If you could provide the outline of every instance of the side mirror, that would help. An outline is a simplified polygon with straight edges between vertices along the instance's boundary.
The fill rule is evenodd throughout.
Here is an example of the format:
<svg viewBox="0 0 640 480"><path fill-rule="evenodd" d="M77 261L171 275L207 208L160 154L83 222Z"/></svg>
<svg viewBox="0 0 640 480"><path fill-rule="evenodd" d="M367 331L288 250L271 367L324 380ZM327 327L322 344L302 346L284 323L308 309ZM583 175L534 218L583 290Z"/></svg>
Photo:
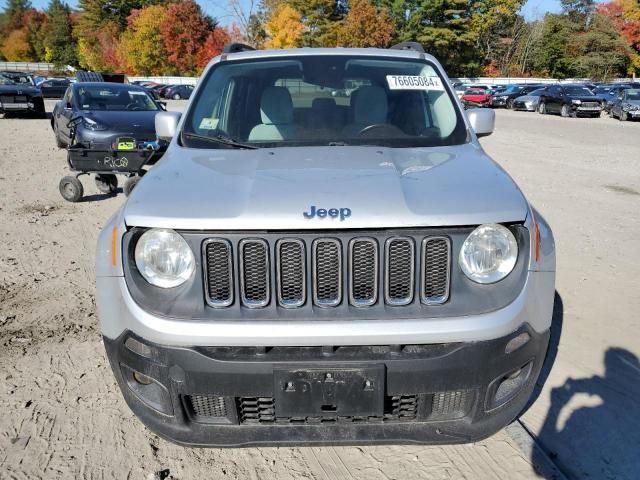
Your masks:
<svg viewBox="0 0 640 480"><path fill-rule="evenodd" d="M65 109L67 109L71 110L72 108L71 102L67 101L65 103Z"/></svg>
<svg viewBox="0 0 640 480"><path fill-rule="evenodd" d="M176 134L179 121L181 117L181 113L175 112L163 112L156 113L155 120L155 125L156 135L159 140L163 140L169 142Z"/></svg>
<svg viewBox="0 0 640 480"><path fill-rule="evenodd" d="M158 104L162 110L166 111L167 103L168 102L161 101L157 101Z"/></svg>
<svg viewBox="0 0 640 480"><path fill-rule="evenodd" d="M495 110L484 108L477 108L466 111L467 118L471 127L475 132L478 138L490 135L494 132L495 126Z"/></svg>

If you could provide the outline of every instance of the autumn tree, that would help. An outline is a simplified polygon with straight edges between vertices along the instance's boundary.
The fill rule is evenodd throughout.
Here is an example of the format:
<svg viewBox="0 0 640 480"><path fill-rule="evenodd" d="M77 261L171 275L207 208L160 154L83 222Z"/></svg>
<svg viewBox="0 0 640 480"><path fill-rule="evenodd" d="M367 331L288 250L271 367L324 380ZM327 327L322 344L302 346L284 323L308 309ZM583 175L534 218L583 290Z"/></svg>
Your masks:
<svg viewBox="0 0 640 480"><path fill-rule="evenodd" d="M209 33L204 44L198 53L198 65L200 71L209 63L209 61L221 53L225 45L231 42L231 36L228 30L222 27L217 27Z"/></svg>
<svg viewBox="0 0 640 480"><path fill-rule="evenodd" d="M292 48L299 47L304 33L305 33L305 28L301 21L301 15L293 8L287 4L281 4L273 13L266 22L265 27L268 37L264 44L264 48Z"/></svg>
<svg viewBox="0 0 640 480"><path fill-rule="evenodd" d="M29 48L29 57L35 60L40 60L45 58L46 50L45 45L48 27L48 18L45 13L34 9L30 9L23 14L24 29L27 35L27 41Z"/></svg>
<svg viewBox="0 0 640 480"><path fill-rule="evenodd" d="M11 61L28 61L33 60L29 55L29 45L27 41L27 34L24 29L12 30L3 43L0 51L6 60Z"/></svg>
<svg viewBox="0 0 640 480"><path fill-rule="evenodd" d="M153 5L139 10L134 10L128 18L128 26L121 38L119 49L119 54L126 68L128 73L146 75L160 75L169 73L171 69L167 62L168 53L165 51L161 28L168 8L161 5Z"/></svg>
<svg viewBox="0 0 640 480"><path fill-rule="evenodd" d="M119 38L127 26L127 20L133 10L140 9L156 3L166 3L161 0L79 0L79 4L82 14L74 33L78 41L78 59L81 66L91 70L108 70L115 71L120 70L123 66L118 54L118 48Z"/></svg>
<svg viewBox="0 0 640 480"><path fill-rule="evenodd" d="M170 5L167 9L160 27L165 50L168 54L168 61L176 68L178 73L185 74L194 74L198 71L200 51L215 27L215 23L211 17L204 15L199 5L192 0L186 0Z"/></svg>
<svg viewBox="0 0 640 480"><path fill-rule="evenodd" d="M342 23L338 31L337 38L338 45L346 47L364 48L369 47L387 47L391 42L394 32L394 26L389 12L385 8L380 9L376 8L369 0L352 0L349 11Z"/></svg>
<svg viewBox="0 0 640 480"><path fill-rule="evenodd" d="M614 0L599 6L597 11L601 14L609 18L620 35L631 49L629 51L629 74L637 73L640 69L640 3L634 0Z"/></svg>

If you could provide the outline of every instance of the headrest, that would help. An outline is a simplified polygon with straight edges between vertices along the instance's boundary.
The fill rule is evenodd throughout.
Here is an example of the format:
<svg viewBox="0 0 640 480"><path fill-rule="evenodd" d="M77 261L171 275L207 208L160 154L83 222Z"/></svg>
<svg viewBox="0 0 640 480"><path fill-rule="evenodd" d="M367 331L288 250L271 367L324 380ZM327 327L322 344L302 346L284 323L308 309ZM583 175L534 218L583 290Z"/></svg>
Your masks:
<svg viewBox="0 0 640 480"><path fill-rule="evenodd" d="M352 107L354 111L354 122L357 124L367 125L378 124L387 122L388 106L387 96L385 91L382 87L374 86L364 86L352 93Z"/></svg>
<svg viewBox="0 0 640 480"><path fill-rule="evenodd" d="M291 96L288 89L284 87L269 86L263 91L261 99L261 120L263 124L272 125L288 124L292 123L293 117L293 108Z"/></svg>
<svg viewBox="0 0 640 480"><path fill-rule="evenodd" d="M335 109L337 106L335 100L332 98L315 98L312 102L312 109L317 110L326 110Z"/></svg>

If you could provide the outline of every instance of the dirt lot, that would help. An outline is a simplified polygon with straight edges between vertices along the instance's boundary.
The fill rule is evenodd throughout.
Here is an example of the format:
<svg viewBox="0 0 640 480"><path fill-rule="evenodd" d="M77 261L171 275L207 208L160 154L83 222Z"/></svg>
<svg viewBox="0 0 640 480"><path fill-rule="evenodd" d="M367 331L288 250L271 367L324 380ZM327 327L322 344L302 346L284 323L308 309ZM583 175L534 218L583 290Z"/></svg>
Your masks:
<svg viewBox="0 0 640 480"><path fill-rule="evenodd" d="M534 478L538 475L574 478L640 478L640 327L637 313L640 309L640 256L637 250L640 234L640 123L621 123L608 119L566 119L499 110L497 133L483 141L487 151L515 177L521 187L554 228L558 252L558 292L552 351L556 362L535 404L514 424L491 438L473 445L432 447L210 449L202 450L185 449L155 437L131 414L120 395L104 355L94 304L94 246L99 229L125 198L100 195L90 179L85 178L86 202L67 204L57 192L58 181L66 172L65 153L57 149L47 120L0 118L0 413L0 478L109 478L125 479L176 478L289 479Z"/></svg>

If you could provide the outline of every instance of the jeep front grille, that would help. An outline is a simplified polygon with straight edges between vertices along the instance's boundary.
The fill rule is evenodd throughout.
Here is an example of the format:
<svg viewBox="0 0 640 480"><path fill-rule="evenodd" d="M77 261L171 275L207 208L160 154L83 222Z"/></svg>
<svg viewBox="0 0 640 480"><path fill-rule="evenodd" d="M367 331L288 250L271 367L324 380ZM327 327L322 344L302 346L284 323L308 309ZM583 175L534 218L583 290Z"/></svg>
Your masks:
<svg viewBox="0 0 640 480"><path fill-rule="evenodd" d="M447 302L450 294L451 260L451 240L445 236L410 237L406 236L379 237L375 236L346 237L341 233L334 238L321 237L304 233L298 238L276 238L269 234L262 238L237 238L233 243L223 238L211 238L204 241L203 256L206 300L211 307L228 307L238 298L241 305L251 308L263 308L273 303L285 308L299 308L308 304L318 307L335 307L344 303L356 307L369 307L380 304L399 306L412 304L435 305Z"/></svg>

